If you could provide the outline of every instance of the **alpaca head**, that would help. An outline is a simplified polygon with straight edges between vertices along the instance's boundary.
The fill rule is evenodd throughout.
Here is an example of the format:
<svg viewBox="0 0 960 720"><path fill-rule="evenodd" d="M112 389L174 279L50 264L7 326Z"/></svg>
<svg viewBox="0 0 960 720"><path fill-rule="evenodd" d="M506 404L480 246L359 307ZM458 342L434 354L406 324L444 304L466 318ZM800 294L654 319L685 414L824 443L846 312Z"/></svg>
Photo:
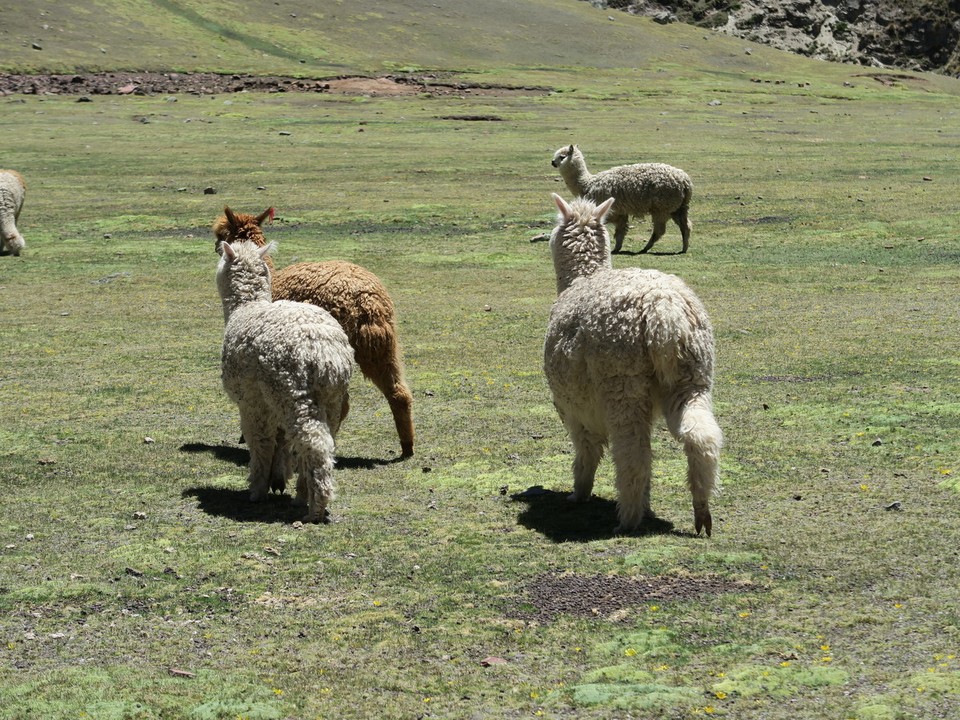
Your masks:
<svg viewBox="0 0 960 720"><path fill-rule="evenodd" d="M557 278L558 293L562 292L578 277L590 275L598 270L611 268L609 237L604 223L605 217L615 200L611 197L598 206L586 198L577 198L568 204L557 194L552 195L559 211L557 225L551 234L550 247Z"/></svg>
<svg viewBox="0 0 960 720"><path fill-rule="evenodd" d="M261 247L250 241L233 243L222 243L221 248L221 256L216 273L217 288L223 304L225 321L235 309L246 302L257 301L271 302L272 296L269 260L268 254L276 247L274 242Z"/></svg>
<svg viewBox="0 0 960 720"><path fill-rule="evenodd" d="M25 241L21 234L17 231L15 229L12 235L3 238L3 242L0 245L5 247L12 256L19 256L22 250L25 246Z"/></svg>
<svg viewBox="0 0 960 720"><path fill-rule="evenodd" d="M274 207L270 207L258 216L244 213L235 213L229 207L225 207L223 216L218 217L213 226L213 230L215 237L215 250L221 255L223 243L236 243L246 241L252 242L259 246L265 246L266 242L261 229L264 222L272 222L275 215Z"/></svg>
<svg viewBox="0 0 960 720"><path fill-rule="evenodd" d="M561 168L562 164L572 162L575 154L580 155L579 150L575 145L571 144L571 145L559 148L555 153L551 162L551 165L556 168Z"/></svg>

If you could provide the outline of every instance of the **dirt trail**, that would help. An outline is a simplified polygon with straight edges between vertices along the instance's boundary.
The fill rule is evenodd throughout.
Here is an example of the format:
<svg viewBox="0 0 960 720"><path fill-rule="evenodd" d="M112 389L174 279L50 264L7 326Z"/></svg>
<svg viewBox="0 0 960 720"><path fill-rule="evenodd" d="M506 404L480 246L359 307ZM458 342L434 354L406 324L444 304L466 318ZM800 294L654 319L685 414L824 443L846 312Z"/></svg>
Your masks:
<svg viewBox="0 0 960 720"><path fill-rule="evenodd" d="M346 77L311 79L276 76L224 75L208 73L108 72L110 73L38 75L0 74L0 96L21 94L34 95L73 95L90 97L100 95L167 95L180 94L211 95L244 92L265 92L270 93L295 92L329 93L370 96L449 95L499 96L510 95L543 95L550 92L550 88L534 87L512 87L458 82L440 75L361 77Z"/></svg>

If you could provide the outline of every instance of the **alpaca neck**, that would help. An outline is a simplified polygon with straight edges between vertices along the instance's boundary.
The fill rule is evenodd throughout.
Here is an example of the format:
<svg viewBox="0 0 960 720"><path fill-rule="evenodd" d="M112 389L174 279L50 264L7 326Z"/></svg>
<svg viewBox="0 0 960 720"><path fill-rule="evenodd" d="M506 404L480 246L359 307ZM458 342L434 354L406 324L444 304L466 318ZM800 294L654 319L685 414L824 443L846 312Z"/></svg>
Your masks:
<svg viewBox="0 0 960 720"><path fill-rule="evenodd" d="M221 296L225 322L229 320L230 316L240 307L251 302L272 302L272 292L269 279L261 276L253 276L242 274L235 274L226 281L228 286Z"/></svg>
<svg viewBox="0 0 960 720"><path fill-rule="evenodd" d="M572 156L568 162L562 166L562 174L564 181L571 193L575 196L584 196L589 185L593 177L589 171L583 158L578 156Z"/></svg>
<svg viewBox="0 0 960 720"><path fill-rule="evenodd" d="M579 233L565 233L555 239L556 245L553 254L554 264L557 280L557 291L558 295L567 289L576 279L589 276L612 267L609 250L609 241L605 231L598 232L596 228L582 228Z"/></svg>

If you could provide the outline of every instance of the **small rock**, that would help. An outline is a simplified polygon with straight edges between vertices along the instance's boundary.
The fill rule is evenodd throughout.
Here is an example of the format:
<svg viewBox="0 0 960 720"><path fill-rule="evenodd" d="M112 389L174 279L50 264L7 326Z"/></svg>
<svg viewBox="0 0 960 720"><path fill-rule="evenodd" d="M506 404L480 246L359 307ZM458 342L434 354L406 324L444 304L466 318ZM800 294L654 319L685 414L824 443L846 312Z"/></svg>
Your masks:
<svg viewBox="0 0 960 720"><path fill-rule="evenodd" d="M147 514L142 511L138 511L133 514L133 519L138 520L143 520L147 519Z"/></svg>
<svg viewBox="0 0 960 720"><path fill-rule="evenodd" d="M932 182L933 180L933 178L929 176L925 176L921 179L925 182Z"/></svg>
<svg viewBox="0 0 960 720"><path fill-rule="evenodd" d="M205 195L210 195L217 194L217 190L215 188L211 187L206 187L203 191Z"/></svg>
<svg viewBox="0 0 960 720"><path fill-rule="evenodd" d="M39 51L43 49L41 45L35 42L31 44L31 48Z"/></svg>
<svg viewBox="0 0 960 720"><path fill-rule="evenodd" d="M138 570L131 567L125 567L125 574L135 577L142 577L144 573Z"/></svg>
<svg viewBox="0 0 960 720"><path fill-rule="evenodd" d="M716 100L711 100L708 104L708 106L721 106L722 102L719 100L714 99Z"/></svg>
<svg viewBox="0 0 960 720"><path fill-rule="evenodd" d="M883 507L887 511L902 511L902 501L895 501Z"/></svg>
<svg viewBox="0 0 960 720"><path fill-rule="evenodd" d="M279 134L281 136L288 136L292 135L292 133L288 131L279 131L278 135Z"/></svg>
<svg viewBox="0 0 960 720"><path fill-rule="evenodd" d="M148 436L144 437L143 442L145 444L151 444L155 443L155 441L152 437Z"/></svg>
<svg viewBox="0 0 960 720"><path fill-rule="evenodd" d="M877 438L872 442L872 446L876 447L881 446L883 445L883 441L879 438Z"/></svg>
<svg viewBox="0 0 960 720"><path fill-rule="evenodd" d="M480 661L481 666L486 667L490 667L496 665L508 664L506 660L502 658L494 656L489 656Z"/></svg>
<svg viewBox="0 0 960 720"><path fill-rule="evenodd" d="M112 234L110 233L104 233L103 236L104 239L110 239L112 238Z"/></svg>
<svg viewBox="0 0 960 720"><path fill-rule="evenodd" d="M81 103L88 103L92 102L91 98L88 98L90 97L84 95L79 97L76 102Z"/></svg>

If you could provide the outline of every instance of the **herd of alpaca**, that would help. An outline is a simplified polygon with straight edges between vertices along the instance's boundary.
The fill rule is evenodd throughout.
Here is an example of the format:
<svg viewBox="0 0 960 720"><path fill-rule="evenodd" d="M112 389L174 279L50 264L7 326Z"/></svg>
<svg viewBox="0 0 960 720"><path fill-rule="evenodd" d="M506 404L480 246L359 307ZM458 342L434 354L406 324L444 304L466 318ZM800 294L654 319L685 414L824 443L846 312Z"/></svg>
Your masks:
<svg viewBox="0 0 960 720"><path fill-rule="evenodd" d="M653 216L653 234L641 252L648 252L664 233L671 217L681 229L683 253L688 251L691 227L688 212L693 183L683 170L661 163L622 165L591 175L577 145L557 149L552 161L575 198L570 204L554 193L559 215L549 243L558 286L543 346L543 369L558 413L574 447L572 502L589 501L599 463L608 445L614 462L620 533L636 532L650 514L651 430L660 415L686 454L696 533L713 533L709 499L717 484L722 434L712 412L714 345L711 324L701 301L679 277L647 269L612 269L607 219L615 224L613 254L621 250L631 217ZM249 478L250 500L259 502L271 491L283 492L292 474L297 473L296 500L306 506L306 522L327 522L334 489L335 439L349 409L349 386L354 362L390 403L403 459L414 455L412 396L405 381L394 304L380 280L365 268L343 261L303 262L275 271L262 225L274 217L273 207L256 216L225 209L213 226L219 261L215 277L225 319L220 375L225 392L239 407L241 431L250 451ZM15 171L0 170L0 250L18 256L26 243L17 228L26 185Z"/></svg>

